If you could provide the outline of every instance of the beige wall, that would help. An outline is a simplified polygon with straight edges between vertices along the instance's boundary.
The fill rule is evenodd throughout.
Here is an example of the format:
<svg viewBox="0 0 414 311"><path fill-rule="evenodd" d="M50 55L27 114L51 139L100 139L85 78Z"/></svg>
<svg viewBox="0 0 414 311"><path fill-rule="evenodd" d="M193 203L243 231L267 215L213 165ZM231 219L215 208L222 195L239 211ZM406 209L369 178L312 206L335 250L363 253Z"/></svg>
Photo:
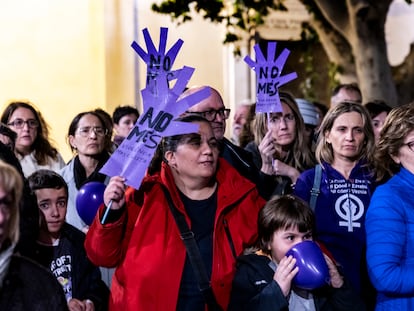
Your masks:
<svg viewBox="0 0 414 311"><path fill-rule="evenodd" d="M139 28L138 39L139 44L146 50L145 42L144 42L141 29L148 28L155 45L158 47L160 27L169 27L167 49L169 49L178 39L182 39L184 43L177 57L173 68L176 69L180 68L184 65L195 68L194 74L188 84L189 86L196 85L209 85L213 86L219 90L223 96L226 103L229 99L227 70L228 62L229 47L223 46L224 31L223 27L203 20L199 15L193 14L193 21L180 25L172 24L169 16L153 13L150 8L153 1L138 1L138 26ZM145 80L146 68L144 63L140 60L139 76L140 88L145 87Z"/></svg>
<svg viewBox="0 0 414 311"><path fill-rule="evenodd" d="M105 104L105 64L104 38L102 29L103 21L103 6L101 1L64 0L54 1L40 0L36 1L24 0L1 0L0 5L0 42L1 46L0 69L0 103L4 106L9 100L29 100L39 107L51 128L52 135L65 159L69 159L70 154L64 137L71 119L78 112Z"/></svg>
<svg viewBox="0 0 414 311"><path fill-rule="evenodd" d="M51 127L51 135L66 161L72 157L65 137L70 121L79 112L100 107L111 113L117 105L141 105L140 91L145 85L145 65L130 46L135 39L142 47L147 48L142 40L142 29L147 27L157 46L160 26L169 27L168 48L179 38L183 39L184 43L176 60L175 68L180 68L184 65L197 68L188 85L201 84L210 84L219 89L228 103L229 94L226 90L228 49L222 46L223 31L220 27L196 18L196 22L178 26L172 24L169 17L150 12L151 1L123 0L0 0L0 99L1 113L9 100L29 100L38 107Z"/></svg>

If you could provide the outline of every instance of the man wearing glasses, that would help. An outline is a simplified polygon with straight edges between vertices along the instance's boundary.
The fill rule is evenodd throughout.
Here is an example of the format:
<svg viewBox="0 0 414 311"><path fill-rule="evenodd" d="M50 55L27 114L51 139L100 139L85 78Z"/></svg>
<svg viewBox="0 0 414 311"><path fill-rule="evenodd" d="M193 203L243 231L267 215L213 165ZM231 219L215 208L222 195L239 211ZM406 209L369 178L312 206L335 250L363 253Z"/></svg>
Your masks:
<svg viewBox="0 0 414 311"><path fill-rule="evenodd" d="M271 194L274 187L274 183L268 180L273 180L272 177L261 172L256 168L252 160L251 154L247 151L234 144L224 136L226 128L226 121L230 114L230 109L225 108L222 97L217 90L209 86L198 86L187 89L179 98L183 98L205 88L210 89L210 96L191 107L186 112L186 114L197 114L207 119L211 124L214 134L220 145L220 156L222 157L235 168L243 176L256 184L259 194L267 200Z"/></svg>

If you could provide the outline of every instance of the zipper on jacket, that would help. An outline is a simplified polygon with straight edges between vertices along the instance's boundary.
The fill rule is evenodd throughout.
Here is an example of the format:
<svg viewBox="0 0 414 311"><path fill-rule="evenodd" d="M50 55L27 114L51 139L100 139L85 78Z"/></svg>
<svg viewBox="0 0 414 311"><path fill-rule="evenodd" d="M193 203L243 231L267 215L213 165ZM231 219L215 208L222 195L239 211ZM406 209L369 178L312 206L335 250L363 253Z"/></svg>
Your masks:
<svg viewBox="0 0 414 311"><path fill-rule="evenodd" d="M237 258L237 254L234 245L234 243L232 239L231 234L229 229L228 224L226 219L223 219L223 222L226 235L231 249L233 255L235 259Z"/></svg>

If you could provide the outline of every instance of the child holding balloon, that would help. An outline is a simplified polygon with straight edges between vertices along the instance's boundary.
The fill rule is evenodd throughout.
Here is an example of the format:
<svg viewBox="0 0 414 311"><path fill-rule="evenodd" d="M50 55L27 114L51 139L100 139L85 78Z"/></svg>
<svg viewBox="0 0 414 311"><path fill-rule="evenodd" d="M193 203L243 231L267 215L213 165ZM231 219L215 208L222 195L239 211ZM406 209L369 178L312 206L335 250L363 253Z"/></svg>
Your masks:
<svg viewBox="0 0 414 311"><path fill-rule="evenodd" d="M292 195L272 197L260 212L258 219L258 242L254 252L242 256L238 258L236 273L233 282L230 305L228 310L346 310L365 310L364 304L354 292L340 274L335 264L327 255L323 255L316 243L312 243L317 252L304 251L301 247L313 240L313 235L315 222L313 212L304 201ZM302 288L300 283L294 281L302 279L307 281L306 289ZM324 284L320 283L322 277ZM293 248L297 252L292 252Z"/></svg>
<svg viewBox="0 0 414 311"><path fill-rule="evenodd" d="M84 247L85 234L65 221L68 198L68 188L64 179L58 174L50 170L39 170L28 177L30 187L36 198L40 214L40 226L36 244L32 253L24 253L22 254L33 259L49 269L54 275L62 286L66 296L69 310L83 310L87 311L102 310L107 310L107 302L109 295L109 290L101 279L101 274L99 268L93 265L87 257Z"/></svg>

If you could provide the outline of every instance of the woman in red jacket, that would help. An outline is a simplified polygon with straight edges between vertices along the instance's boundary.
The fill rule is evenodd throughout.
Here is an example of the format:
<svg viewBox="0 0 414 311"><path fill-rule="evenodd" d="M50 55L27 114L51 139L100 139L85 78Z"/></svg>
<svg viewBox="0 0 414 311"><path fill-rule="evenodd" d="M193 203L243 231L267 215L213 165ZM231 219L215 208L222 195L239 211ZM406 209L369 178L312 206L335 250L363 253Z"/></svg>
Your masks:
<svg viewBox="0 0 414 311"><path fill-rule="evenodd" d="M87 235L85 244L89 258L98 266L117 267L112 283L110 302L110 310L193 310L205 310L206 304L204 297L201 293L190 262L186 253L186 249L164 193L163 186L170 193L174 206L183 214L196 240L216 300L223 310L227 308L235 266L235 260L245 247L253 243L257 236L257 215L265 202L258 194L256 187L218 156L218 146L209 122L198 116L190 115L179 120L199 124L199 132L164 138L139 190L130 189L125 190L123 177L113 177L105 190L104 202L107 206L112 199L112 205L105 224L101 223L105 208L102 206Z"/></svg>

